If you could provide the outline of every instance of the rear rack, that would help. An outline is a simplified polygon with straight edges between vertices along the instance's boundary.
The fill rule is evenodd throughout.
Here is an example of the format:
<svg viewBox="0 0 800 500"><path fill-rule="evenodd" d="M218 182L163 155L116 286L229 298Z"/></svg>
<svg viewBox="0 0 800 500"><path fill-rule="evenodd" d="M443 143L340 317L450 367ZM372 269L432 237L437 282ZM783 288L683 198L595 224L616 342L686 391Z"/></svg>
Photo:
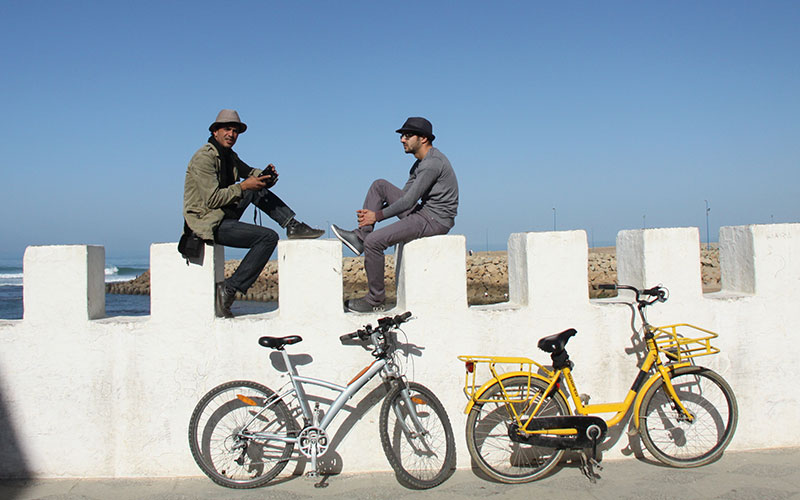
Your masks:
<svg viewBox="0 0 800 500"><path fill-rule="evenodd" d="M528 388L530 388L531 375L538 373L550 378L554 373L544 366L526 357L484 356L461 355L457 358L465 363L465 382L463 391L466 397L476 403L489 401L477 397L480 390L487 383L496 381L502 386L501 375L513 371L522 372L528 376ZM496 395L491 401L520 402L510 395L508 399L499 399ZM484 372L488 371L490 376L483 376L479 379L477 375L479 371ZM479 384L478 380L486 381Z"/></svg>

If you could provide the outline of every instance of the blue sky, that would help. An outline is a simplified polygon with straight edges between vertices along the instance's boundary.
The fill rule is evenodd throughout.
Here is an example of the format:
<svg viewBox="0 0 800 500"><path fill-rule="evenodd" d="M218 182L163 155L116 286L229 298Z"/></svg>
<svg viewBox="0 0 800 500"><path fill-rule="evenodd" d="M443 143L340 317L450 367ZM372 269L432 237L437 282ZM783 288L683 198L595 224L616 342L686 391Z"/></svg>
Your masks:
<svg viewBox="0 0 800 500"><path fill-rule="evenodd" d="M253 167L276 163L281 176L275 191L309 224L352 226L370 181L382 177L402 186L413 158L404 154L396 130L408 116L425 116L433 122L437 145L450 159L460 179L461 203L454 233L466 235L468 249L502 248L512 232L553 230L554 219L558 230L586 229L590 244L613 242L619 229L698 226L705 241L706 199L713 241L720 226L800 221L800 1L551 2L302 2L72 2L0 0L0 93L4 112L0 228L0 257L21 258L27 244L104 244L107 257L147 256L151 242L177 241L180 232L183 180L188 159L208 138L207 128L220 108L236 108L249 127L234 149Z"/></svg>

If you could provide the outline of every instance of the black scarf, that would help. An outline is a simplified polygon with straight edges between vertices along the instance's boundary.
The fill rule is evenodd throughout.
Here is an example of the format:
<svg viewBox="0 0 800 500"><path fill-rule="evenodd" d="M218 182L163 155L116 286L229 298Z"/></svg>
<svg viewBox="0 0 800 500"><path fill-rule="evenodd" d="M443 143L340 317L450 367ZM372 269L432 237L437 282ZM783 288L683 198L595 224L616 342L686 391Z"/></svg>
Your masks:
<svg viewBox="0 0 800 500"><path fill-rule="evenodd" d="M234 184L237 179L234 178L234 157L232 149L221 146L212 135L208 141L211 144L217 149L221 161L221 165L219 179L219 187L224 188Z"/></svg>

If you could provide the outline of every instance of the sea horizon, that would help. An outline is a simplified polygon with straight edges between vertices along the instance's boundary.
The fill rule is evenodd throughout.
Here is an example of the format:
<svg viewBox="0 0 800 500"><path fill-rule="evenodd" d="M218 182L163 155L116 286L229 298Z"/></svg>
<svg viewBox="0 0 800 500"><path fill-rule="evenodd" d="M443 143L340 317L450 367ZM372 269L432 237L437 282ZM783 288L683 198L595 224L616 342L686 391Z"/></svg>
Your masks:
<svg viewBox="0 0 800 500"><path fill-rule="evenodd" d="M0 259L0 320L21 320L23 316L23 275L22 258L18 259ZM107 293L105 297L105 317L130 316L146 316L150 314L150 295L111 294ZM136 278L149 269L149 257L139 258L129 258L108 258L105 267L105 283L128 281ZM258 314L272 311L277 309L277 302L261 302L237 300L232 308L233 314L240 315Z"/></svg>
<svg viewBox="0 0 800 500"><path fill-rule="evenodd" d="M23 258L16 259L4 258L0 260L0 320L17 320L23 318ZM132 280L149 269L149 258L108 258L104 270L106 283ZM135 316L148 315L150 311L150 305L149 296L115 296L106 293L106 316Z"/></svg>

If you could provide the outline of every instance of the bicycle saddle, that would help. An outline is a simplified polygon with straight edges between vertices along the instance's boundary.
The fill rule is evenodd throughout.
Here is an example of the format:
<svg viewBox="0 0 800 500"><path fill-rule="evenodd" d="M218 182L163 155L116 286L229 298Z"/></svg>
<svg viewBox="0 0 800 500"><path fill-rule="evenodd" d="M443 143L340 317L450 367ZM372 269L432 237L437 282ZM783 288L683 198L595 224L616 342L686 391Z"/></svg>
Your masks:
<svg viewBox="0 0 800 500"><path fill-rule="evenodd" d="M563 351L569 339L578 332L573 328L570 328L559 333L542 338L538 342L538 348L549 353L557 353Z"/></svg>
<svg viewBox="0 0 800 500"><path fill-rule="evenodd" d="M286 345L294 344L302 341L302 337L295 335L291 336L279 337L262 336L258 341L261 346L280 350Z"/></svg>

